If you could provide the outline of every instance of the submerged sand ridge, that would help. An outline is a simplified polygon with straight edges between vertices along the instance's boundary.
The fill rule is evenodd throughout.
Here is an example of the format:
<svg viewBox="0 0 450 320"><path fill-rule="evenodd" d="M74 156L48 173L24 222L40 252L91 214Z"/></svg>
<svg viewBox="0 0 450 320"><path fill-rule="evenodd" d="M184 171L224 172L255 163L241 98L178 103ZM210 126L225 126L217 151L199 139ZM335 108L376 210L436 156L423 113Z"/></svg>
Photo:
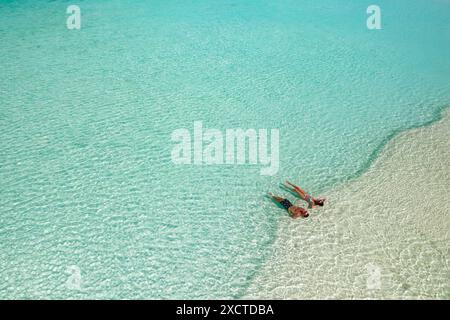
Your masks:
<svg viewBox="0 0 450 320"><path fill-rule="evenodd" d="M400 134L388 143L378 158L365 174L332 190L327 194L328 202L325 207L312 211L311 219L293 220L287 217L281 222L272 255L248 289L247 298L311 299L316 298L385 298L389 299L432 298L450 298L450 110L446 109L442 119L433 125L410 130Z"/></svg>

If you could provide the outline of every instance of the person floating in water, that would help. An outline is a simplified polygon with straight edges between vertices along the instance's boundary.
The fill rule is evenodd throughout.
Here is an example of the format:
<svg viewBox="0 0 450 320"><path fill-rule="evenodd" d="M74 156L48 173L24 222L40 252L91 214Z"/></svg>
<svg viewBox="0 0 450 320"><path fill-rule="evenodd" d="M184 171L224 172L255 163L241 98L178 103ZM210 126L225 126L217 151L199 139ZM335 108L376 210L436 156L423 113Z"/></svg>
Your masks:
<svg viewBox="0 0 450 320"><path fill-rule="evenodd" d="M309 216L309 215L306 209L293 205L288 199L281 197L276 196L269 192L268 195L274 200L279 203L288 211L292 218L305 217L305 218Z"/></svg>
<svg viewBox="0 0 450 320"><path fill-rule="evenodd" d="M322 198L315 198L305 192L304 190L297 186L287 181L286 182L286 187L290 190L294 192L299 195L299 197L306 201L308 204L308 208L313 208L317 205L318 206L323 206L326 199Z"/></svg>

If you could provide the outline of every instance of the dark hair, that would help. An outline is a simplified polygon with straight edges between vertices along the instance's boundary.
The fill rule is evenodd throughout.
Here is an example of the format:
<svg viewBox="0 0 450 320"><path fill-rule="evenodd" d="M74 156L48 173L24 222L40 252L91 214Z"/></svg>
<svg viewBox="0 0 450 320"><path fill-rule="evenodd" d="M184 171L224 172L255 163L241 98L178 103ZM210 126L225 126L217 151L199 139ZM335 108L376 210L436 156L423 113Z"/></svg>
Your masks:
<svg viewBox="0 0 450 320"><path fill-rule="evenodd" d="M325 201L325 199L314 199L314 203L319 206L323 206Z"/></svg>

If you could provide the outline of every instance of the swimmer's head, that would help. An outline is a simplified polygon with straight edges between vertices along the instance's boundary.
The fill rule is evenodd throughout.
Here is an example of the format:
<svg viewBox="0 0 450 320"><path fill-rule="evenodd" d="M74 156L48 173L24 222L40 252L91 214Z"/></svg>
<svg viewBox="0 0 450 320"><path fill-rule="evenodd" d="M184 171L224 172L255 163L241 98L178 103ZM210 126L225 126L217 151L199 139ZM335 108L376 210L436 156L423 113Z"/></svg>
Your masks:
<svg viewBox="0 0 450 320"><path fill-rule="evenodd" d="M320 199L321 198L317 199L314 199L314 201L315 205L322 206L324 205L325 199Z"/></svg>

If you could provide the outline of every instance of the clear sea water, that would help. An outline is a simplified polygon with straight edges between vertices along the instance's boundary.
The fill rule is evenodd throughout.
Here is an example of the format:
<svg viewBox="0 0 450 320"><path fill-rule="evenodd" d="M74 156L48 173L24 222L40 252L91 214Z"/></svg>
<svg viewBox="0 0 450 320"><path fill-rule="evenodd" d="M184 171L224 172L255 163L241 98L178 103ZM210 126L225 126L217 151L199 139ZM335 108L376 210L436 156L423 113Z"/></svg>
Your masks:
<svg viewBox="0 0 450 320"><path fill-rule="evenodd" d="M435 120L441 108L450 104L450 4L449 0L376 1L382 12L382 30L366 29L367 2L330 0L274 1L171 1L0 1L0 298L240 298L270 253L283 212L263 197L266 192L282 193L277 184L289 178L313 193L326 193L327 189L362 173L393 133ZM175 166L171 161L171 133L178 128L193 128L193 121L202 121L207 128L276 128L280 130L280 170L276 176L260 176L260 166ZM66 7L74 3L81 7L82 30L66 29ZM67 287L73 265L81 272L81 286L73 290Z"/></svg>

